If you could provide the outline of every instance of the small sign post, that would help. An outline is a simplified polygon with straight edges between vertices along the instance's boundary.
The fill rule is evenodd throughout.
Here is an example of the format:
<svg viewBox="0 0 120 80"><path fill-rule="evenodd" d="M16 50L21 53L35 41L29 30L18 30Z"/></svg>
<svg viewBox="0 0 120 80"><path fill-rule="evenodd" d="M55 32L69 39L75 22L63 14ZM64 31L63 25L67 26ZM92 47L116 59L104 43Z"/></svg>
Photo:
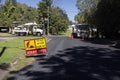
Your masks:
<svg viewBox="0 0 120 80"><path fill-rule="evenodd" d="M46 42L45 38L36 38L38 39L34 39L24 40L24 44L26 52L26 56L30 56L42 54L46 54L47 53L47 49Z"/></svg>

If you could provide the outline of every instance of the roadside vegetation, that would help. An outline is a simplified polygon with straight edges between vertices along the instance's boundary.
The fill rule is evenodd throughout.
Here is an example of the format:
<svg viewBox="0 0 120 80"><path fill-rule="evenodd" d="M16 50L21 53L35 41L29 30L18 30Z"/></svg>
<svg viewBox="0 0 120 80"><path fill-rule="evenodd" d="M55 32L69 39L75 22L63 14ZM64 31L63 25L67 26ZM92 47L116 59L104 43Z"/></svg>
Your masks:
<svg viewBox="0 0 120 80"><path fill-rule="evenodd" d="M0 26L4 26L6 27L13 28L18 25L31 22L35 22L40 25L43 30L44 30L47 35L48 31L48 23L49 25L49 33L53 35L57 35L62 32L66 32L67 28L69 24L70 23L67 15L65 11L60 8L53 5L53 0L40 0L42 1L38 2L37 7L39 8L36 8L29 6L25 4L20 4L22 3L17 2L17 0L5 0L5 4L3 0L0 0L2 4L0 4Z"/></svg>
<svg viewBox="0 0 120 80"><path fill-rule="evenodd" d="M66 36L70 37L70 36L72 32L71 30L68 30L65 32L60 33L60 35Z"/></svg>
<svg viewBox="0 0 120 80"><path fill-rule="evenodd" d="M10 36L8 37L14 36L16 36L8 33L0 33L0 37L6 37Z"/></svg>
<svg viewBox="0 0 120 80"><path fill-rule="evenodd" d="M28 39L32 39L37 38L39 37L19 37L14 39L3 41L0 42L0 52L1 50L0 55L0 68L4 69L8 69L12 67L12 69L16 70L19 69L24 66L30 63L35 59L33 58L26 58L25 56L24 41L24 40Z"/></svg>
<svg viewBox="0 0 120 80"><path fill-rule="evenodd" d="M120 37L120 10L119 12L120 5L119 7L120 3L120 0L77 0L77 6L80 12L75 16L75 20L79 23L82 23L89 24L91 28L95 28L97 29L97 33L95 33L96 37L103 38L115 39L119 39Z"/></svg>
<svg viewBox="0 0 120 80"><path fill-rule="evenodd" d="M0 26L4 26L6 27L13 28L18 25L30 22L35 22L41 26L44 31L45 29L47 35L48 33L48 28L51 35L63 35L70 36L71 32L70 30L67 30L68 26L70 23L70 22L67 15L65 11L60 8L53 5L53 0L41 0L37 5L38 8L36 8L29 6L25 4L18 3L17 0L5 0L5 4L4 2L3 4L4 0L0 0L1 4L0 5ZM97 33L94 33L92 36L94 35L95 38L107 38L111 39L115 38L120 39L120 10L119 12L120 6L120 0L77 0L77 8L79 9L79 13L75 16L75 20L79 23L86 24L90 25L91 28L95 28L97 29ZM29 36L31 37L26 36L24 37L18 37L14 39L4 41L0 41L0 68L5 69L5 70L10 68L13 70L17 70L30 63L35 59L33 58L27 58L25 57L24 40L34 38L39 38L37 37ZM0 37L7 36L13 36L12 34L4 33L0 33ZM119 46L120 45L120 41L118 40L116 44L117 45Z"/></svg>

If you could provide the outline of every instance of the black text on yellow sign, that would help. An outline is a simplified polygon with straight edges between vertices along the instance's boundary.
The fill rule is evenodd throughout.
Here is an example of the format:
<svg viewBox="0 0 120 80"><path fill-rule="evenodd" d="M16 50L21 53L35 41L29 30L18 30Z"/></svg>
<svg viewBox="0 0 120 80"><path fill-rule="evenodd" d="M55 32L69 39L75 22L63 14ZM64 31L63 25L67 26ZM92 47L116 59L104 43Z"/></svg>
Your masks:
<svg viewBox="0 0 120 80"><path fill-rule="evenodd" d="M40 39L35 39L25 40L24 42L25 50L31 50L43 48L46 48L46 42L45 38L38 38Z"/></svg>
<svg viewBox="0 0 120 80"><path fill-rule="evenodd" d="M36 39L35 42L36 48L46 48L46 40L43 38L39 38L41 39Z"/></svg>

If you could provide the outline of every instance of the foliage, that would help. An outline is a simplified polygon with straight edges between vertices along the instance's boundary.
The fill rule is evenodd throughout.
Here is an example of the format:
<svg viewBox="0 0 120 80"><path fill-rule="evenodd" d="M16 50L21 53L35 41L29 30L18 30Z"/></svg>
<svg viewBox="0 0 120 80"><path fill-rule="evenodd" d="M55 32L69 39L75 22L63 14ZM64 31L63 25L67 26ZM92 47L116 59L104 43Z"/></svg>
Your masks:
<svg viewBox="0 0 120 80"><path fill-rule="evenodd" d="M101 35L107 38L114 38L118 36L119 36L120 27L119 22L120 24L120 15L119 17L120 12L119 10L120 6L118 5L120 5L120 1L118 0L77 0L77 6L80 11L80 12L78 15L77 14L75 19L79 22L81 23L81 20L84 20L86 21L84 22L92 26L96 26L98 32L97 33L98 36ZM85 19L82 19L83 17L80 17L81 15L85 17L83 18Z"/></svg>
<svg viewBox="0 0 120 80"><path fill-rule="evenodd" d="M93 17L92 15L97 8L97 3L98 5L99 0L77 0L77 6L80 11L77 15L76 14L75 20L79 22L77 23L89 23Z"/></svg>
<svg viewBox="0 0 120 80"><path fill-rule="evenodd" d="M50 19L51 19L51 22L50 26L51 24L50 32L53 34L59 34L61 32L65 32L67 29L67 27L69 23L68 18L65 12L58 7L52 7Z"/></svg>
<svg viewBox="0 0 120 80"><path fill-rule="evenodd" d="M0 64L3 63L9 63L13 61L17 56L22 55L20 54L24 52L24 47L23 40L25 39L19 39L21 38L7 41L0 42L0 50L2 51L4 47L4 50L1 56L0 57ZM14 45L15 44L17 45Z"/></svg>
<svg viewBox="0 0 120 80"><path fill-rule="evenodd" d="M49 30L50 28L49 33L54 34L60 34L58 33L63 32L67 30L67 25L68 27L69 21L67 15L65 12L66 11L64 11L58 7L53 6L52 4L52 0L49 0L49 3L48 0L42 0L42 2L39 2L38 7L39 17L39 21L42 21L40 22L44 24L44 27L47 31L47 24L48 20L47 22L48 18L50 22L49 27L50 25ZM48 8L49 6L49 10L48 12Z"/></svg>
<svg viewBox="0 0 120 80"><path fill-rule="evenodd" d="M92 7L96 8L99 1L100 0L77 0L77 6L78 8L81 12L88 11L88 12L92 9L90 8L94 8Z"/></svg>
<svg viewBox="0 0 120 80"><path fill-rule="evenodd" d="M94 15L96 19L96 22L95 22L97 25L99 30L102 31L102 35L106 36L108 38L119 38L120 34L119 36L120 27L120 23L119 25L120 21L120 14L119 16L120 12L119 10L120 6L120 0L107 0L103 1L101 0L100 3L99 3L97 8L98 8L95 13Z"/></svg>
<svg viewBox="0 0 120 80"><path fill-rule="evenodd" d="M79 23L85 23L85 18L84 13L82 14L83 13L78 13L75 17L75 21L77 21Z"/></svg>
<svg viewBox="0 0 120 80"><path fill-rule="evenodd" d="M14 27L13 26L13 22L16 21L20 24L23 23L27 22L31 22L36 21L37 10L34 8L30 7L25 4L21 4L16 2L16 0L6 0L5 3L6 4L1 4L0 13L0 26Z"/></svg>
<svg viewBox="0 0 120 80"><path fill-rule="evenodd" d="M6 0L5 3L6 4L1 4L0 11L0 26L14 27L15 25L12 24L15 22L21 24L28 22L36 22L40 24L43 28L43 29L47 31L48 27L48 21L49 19L49 24L50 28L49 32L52 34L60 34L58 33L63 32L67 30L67 27L69 23L68 17L66 13L61 9L52 5L53 4L52 0L43 0L38 3L38 7L37 9L29 6L28 5L19 3L15 0Z"/></svg>

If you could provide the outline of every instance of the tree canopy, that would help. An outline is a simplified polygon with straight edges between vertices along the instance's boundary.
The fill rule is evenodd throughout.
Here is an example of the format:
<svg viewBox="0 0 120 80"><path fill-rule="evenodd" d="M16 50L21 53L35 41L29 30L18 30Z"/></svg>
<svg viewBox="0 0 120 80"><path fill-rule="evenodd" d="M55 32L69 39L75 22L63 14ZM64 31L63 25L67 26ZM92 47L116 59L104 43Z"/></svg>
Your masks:
<svg viewBox="0 0 120 80"><path fill-rule="evenodd" d="M34 21L35 21L35 17L37 14L37 10L34 8L30 7L25 4L17 3L16 0L6 0L5 3L6 4L1 4L0 13L0 26L14 27L13 26L13 22L16 21L20 24L27 22Z"/></svg>
<svg viewBox="0 0 120 80"><path fill-rule="evenodd" d="M120 34L120 14L119 16L120 12L119 10L120 6L119 7L120 3L120 0L77 0L78 4L77 2L77 6L80 11L81 12L77 15L76 16L76 20L81 23L82 22L78 20L84 20L84 22L92 26L96 26L97 30L98 30L98 34L99 34L107 38L116 38L118 36L119 38ZM83 15L82 16L82 17L79 16ZM84 18L84 19L81 18L85 17Z"/></svg>
<svg viewBox="0 0 120 80"><path fill-rule="evenodd" d="M49 20L50 25L49 23L50 28L49 26L49 32L52 34L60 34L58 33L66 31L69 24L69 22L67 14L64 12L66 11L64 11L58 7L53 6L52 4L52 0L42 0L40 3L39 1L38 8L39 19L42 23L42 21L45 22L45 20L46 20L50 19ZM44 24L45 29L47 26ZM49 6L49 10L48 12L48 8Z"/></svg>
<svg viewBox="0 0 120 80"><path fill-rule="evenodd" d="M13 24L15 22L20 23L18 24L22 24L28 22L36 22L41 25L44 29L47 29L48 19L49 21L49 27L50 25L49 30L50 28L49 32L52 34L59 34L61 32L66 31L69 23L68 17L65 11L61 9L58 7L53 6L53 1L51 0L43 0L39 1L38 6L38 8L34 8L29 6L28 5L19 3L15 0L5 0L5 3L3 4L1 4L0 11L0 26L14 27ZM49 7L49 11L48 9Z"/></svg>

